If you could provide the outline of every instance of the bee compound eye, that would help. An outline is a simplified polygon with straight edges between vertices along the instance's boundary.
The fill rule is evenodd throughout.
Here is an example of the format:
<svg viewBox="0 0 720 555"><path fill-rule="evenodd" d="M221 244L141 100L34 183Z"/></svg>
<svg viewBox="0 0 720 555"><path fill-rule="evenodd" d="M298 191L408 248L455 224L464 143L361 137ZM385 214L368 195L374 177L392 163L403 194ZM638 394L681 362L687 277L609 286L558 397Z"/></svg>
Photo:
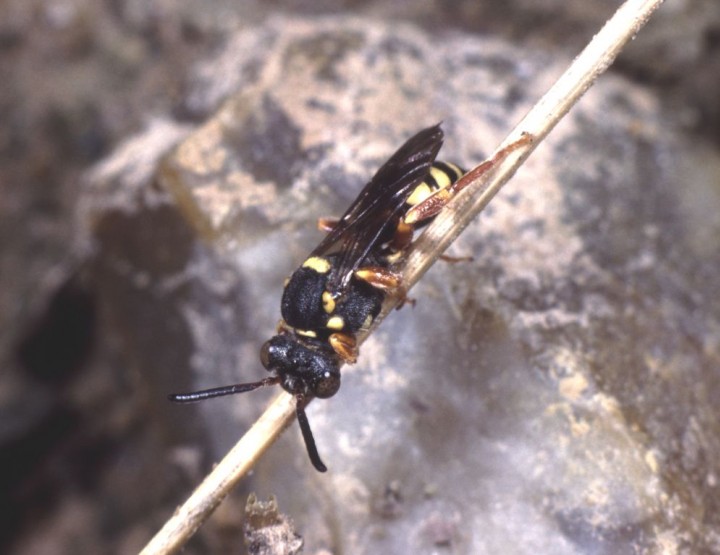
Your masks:
<svg viewBox="0 0 720 555"><path fill-rule="evenodd" d="M340 387L340 383L341 381L339 373L335 373L327 371L317 380L313 393L318 398L329 398L336 394Z"/></svg>
<svg viewBox="0 0 720 555"><path fill-rule="evenodd" d="M270 341L266 341L262 346L260 350L260 360L263 366L268 370L270 370L270 347L271 349Z"/></svg>

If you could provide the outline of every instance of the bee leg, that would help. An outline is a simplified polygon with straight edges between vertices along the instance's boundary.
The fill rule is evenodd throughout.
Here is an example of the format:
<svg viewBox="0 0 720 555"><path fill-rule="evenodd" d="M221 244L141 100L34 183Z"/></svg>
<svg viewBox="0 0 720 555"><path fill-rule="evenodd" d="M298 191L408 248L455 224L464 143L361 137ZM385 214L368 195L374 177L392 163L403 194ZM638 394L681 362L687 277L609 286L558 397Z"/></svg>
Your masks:
<svg viewBox="0 0 720 555"><path fill-rule="evenodd" d="M403 219L404 223L411 225L417 224L436 216L455 195L451 186L438 190L423 201L408 210ZM463 182L462 178L455 183Z"/></svg>
<svg viewBox="0 0 720 555"><path fill-rule="evenodd" d="M445 262L452 264L463 262L470 262L475 259L471 256L464 256L458 257L442 254L439 258Z"/></svg>
<svg viewBox="0 0 720 555"><path fill-rule="evenodd" d="M358 278L383 291L394 295L400 299L396 308L398 310L407 303L415 306L415 300L407 296L407 292L402 283L401 276L397 273L382 267L372 266L357 269L354 275Z"/></svg>
<svg viewBox="0 0 720 555"><path fill-rule="evenodd" d="M392 259L392 257L396 255L401 255L409 247L412 242L415 227L401 220L398 225L390 245L392 254L387 258ZM457 257L446 255L441 255L440 259L449 263L468 262L473 260L472 256ZM410 301L410 299L403 299L404 303L406 300ZM414 307L414 300L411 301Z"/></svg>
<svg viewBox="0 0 720 555"><path fill-rule="evenodd" d="M322 217L317 219L317 226L318 230L325 232L329 232L333 230L339 223L339 219L335 218Z"/></svg>
<svg viewBox="0 0 720 555"><path fill-rule="evenodd" d="M411 244L414 230L414 226L410 224L406 223L402 220L400 220L395 231L393 238L390 244L392 251L397 252L403 251Z"/></svg>
<svg viewBox="0 0 720 555"><path fill-rule="evenodd" d="M446 204L470 182L492 170L495 166L516 150L531 143L533 139L532 134L524 133L521 138L503 148L452 184L435 192L425 200L414 206L407 212L403 220L407 224L413 225L436 216Z"/></svg>
<svg viewBox="0 0 720 555"><path fill-rule="evenodd" d="M395 292L401 285L401 278L399 274L379 266L366 266L355 271L354 276L378 289L388 292Z"/></svg>
<svg viewBox="0 0 720 555"><path fill-rule="evenodd" d="M414 308L416 304L416 299L408 296L403 292L401 297L398 302L398 303L395 308L395 310L399 310L404 307L405 304L409 304L410 306Z"/></svg>
<svg viewBox="0 0 720 555"><path fill-rule="evenodd" d="M415 305L415 300L408 297L405 289L402 284L401 277L398 273L394 272L382 267L372 266L357 269L354 275L358 278L383 291L394 295L400 299L396 309L400 310L404 304L409 303L413 306Z"/></svg>
<svg viewBox="0 0 720 555"><path fill-rule="evenodd" d="M334 351L348 364L353 364L357 361L358 351L356 339L351 335L345 333L337 332L330 335L328 339L329 342Z"/></svg>

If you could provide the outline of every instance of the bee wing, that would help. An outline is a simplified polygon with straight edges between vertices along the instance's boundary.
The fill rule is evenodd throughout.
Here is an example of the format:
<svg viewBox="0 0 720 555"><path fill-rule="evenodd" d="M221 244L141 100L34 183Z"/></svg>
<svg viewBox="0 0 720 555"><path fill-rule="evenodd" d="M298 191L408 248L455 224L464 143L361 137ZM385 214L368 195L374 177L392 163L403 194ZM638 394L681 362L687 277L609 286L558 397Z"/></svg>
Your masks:
<svg viewBox="0 0 720 555"><path fill-rule="evenodd" d="M404 209L406 199L418 184L424 180L442 145L443 132L439 124L421 131L407 141L376 173L363 189L336 225L313 252L312 256L337 255L337 261L327 285L329 291L337 295L342 293L349 283L353 273L360 267L368 253L382 241L388 240Z"/></svg>

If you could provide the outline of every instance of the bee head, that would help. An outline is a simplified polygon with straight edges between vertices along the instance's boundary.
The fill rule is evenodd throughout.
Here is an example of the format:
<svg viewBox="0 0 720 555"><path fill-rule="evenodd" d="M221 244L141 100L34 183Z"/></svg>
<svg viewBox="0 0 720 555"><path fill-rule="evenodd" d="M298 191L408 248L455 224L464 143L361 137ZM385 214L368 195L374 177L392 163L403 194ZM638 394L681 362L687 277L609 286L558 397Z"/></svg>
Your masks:
<svg viewBox="0 0 720 555"><path fill-rule="evenodd" d="M178 403L194 402L211 398L252 391L260 387L280 384L286 391L296 398L296 414L303 438L312 464L318 471L323 472L327 470L318 453L305 411L306 404L314 397L325 398L333 396L340 388L340 374L338 361L331 355L307 347L290 337L278 334L263 345L260 355L263 366L275 375L256 382L243 383L187 393L173 394L168 396L171 401Z"/></svg>
<svg viewBox="0 0 720 555"><path fill-rule="evenodd" d="M280 384L288 393L305 397L329 398L338 392L341 381L339 367L336 357L320 350L310 348L302 344L294 338L287 335L276 335L264 344L260 352L260 358L264 367L278 376Z"/></svg>

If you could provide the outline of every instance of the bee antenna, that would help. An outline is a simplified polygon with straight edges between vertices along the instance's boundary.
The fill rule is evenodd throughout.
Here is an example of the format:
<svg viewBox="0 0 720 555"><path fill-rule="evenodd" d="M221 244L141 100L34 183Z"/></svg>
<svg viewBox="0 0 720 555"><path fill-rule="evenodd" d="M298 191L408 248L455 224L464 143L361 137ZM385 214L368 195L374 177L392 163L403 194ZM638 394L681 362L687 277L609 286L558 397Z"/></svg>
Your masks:
<svg viewBox="0 0 720 555"><path fill-rule="evenodd" d="M297 418L306 447L311 462L315 469L320 472L326 472L327 468L320 458L305 411L306 401L305 395L300 394L296 394L296 410Z"/></svg>
<svg viewBox="0 0 720 555"><path fill-rule="evenodd" d="M232 385L186 393L171 394L167 396L169 400L176 403L187 403L199 401L211 398L249 392L261 387L276 385L280 382L280 378L276 376L272 376L259 381Z"/></svg>

